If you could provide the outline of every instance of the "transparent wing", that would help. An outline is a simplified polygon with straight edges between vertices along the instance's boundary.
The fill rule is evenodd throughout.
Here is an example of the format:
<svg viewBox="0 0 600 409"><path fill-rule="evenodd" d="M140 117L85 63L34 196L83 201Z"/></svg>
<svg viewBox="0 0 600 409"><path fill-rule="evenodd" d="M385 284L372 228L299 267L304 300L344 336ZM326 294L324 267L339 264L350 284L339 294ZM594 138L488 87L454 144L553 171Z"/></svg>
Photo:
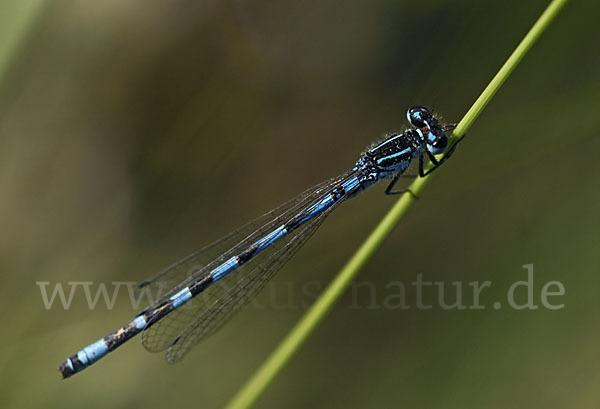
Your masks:
<svg viewBox="0 0 600 409"><path fill-rule="evenodd" d="M213 323L209 328L208 321L202 335L193 344L216 330L244 305L263 287L266 282L300 246L317 227L325 216L321 215L278 241L249 261L210 286L203 292L147 329L142 334L142 343L149 351L161 351L182 341L182 332L194 321L201 317ZM290 201L223 238L175 264L141 284L140 289L148 286L168 288L168 292L154 303L159 304L180 289L203 277L227 259L238 254L250 245L290 219L330 190L332 186L344 179L345 174L337 178L331 179L306 191ZM219 306L225 299L229 300L227 306Z"/></svg>
<svg viewBox="0 0 600 409"><path fill-rule="evenodd" d="M148 308L155 306L185 286L188 281L194 281L201 278L203 274L211 271L213 266L219 265L221 260L225 260L236 254L241 247L253 238L257 239L268 232L270 228L278 222L290 217L296 212L324 191L326 187L335 183L340 178L333 178L311 188L300 194L269 212L253 220L245 225L169 266L163 270L138 284L135 290L136 298L154 300Z"/></svg>
<svg viewBox="0 0 600 409"><path fill-rule="evenodd" d="M218 330L238 312L244 308L264 287L283 265L287 262L315 231L332 209L331 208L294 232L286 242L281 241L273 245L269 255L265 258L257 256L256 260L252 260L248 263L224 278L225 282L216 289L208 294L210 301L203 310L197 312L189 323L172 341L166 352L166 358L169 363L174 363L180 360L195 345Z"/></svg>

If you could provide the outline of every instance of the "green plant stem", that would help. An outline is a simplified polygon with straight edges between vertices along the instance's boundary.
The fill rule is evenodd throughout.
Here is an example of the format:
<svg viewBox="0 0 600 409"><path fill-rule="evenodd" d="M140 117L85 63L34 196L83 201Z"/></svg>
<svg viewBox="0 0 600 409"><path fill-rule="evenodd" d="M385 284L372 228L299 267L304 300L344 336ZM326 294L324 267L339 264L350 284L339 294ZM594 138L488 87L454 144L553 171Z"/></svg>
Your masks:
<svg viewBox="0 0 600 409"><path fill-rule="evenodd" d="M315 303L229 403L225 409L247 409L252 405L322 320L340 297L348 286L370 259L402 218L415 199L412 195L406 194L400 198L341 270L332 282ZM459 123L453 133L451 141L455 141L466 132L517 65L567 2L567 0L554 0L547 8ZM417 179L408 187L415 195L419 194L432 176Z"/></svg>
<svg viewBox="0 0 600 409"><path fill-rule="evenodd" d="M455 129L453 135L464 135L502 85L518 64L561 10L568 0L553 0L539 18L491 81L461 120Z"/></svg>

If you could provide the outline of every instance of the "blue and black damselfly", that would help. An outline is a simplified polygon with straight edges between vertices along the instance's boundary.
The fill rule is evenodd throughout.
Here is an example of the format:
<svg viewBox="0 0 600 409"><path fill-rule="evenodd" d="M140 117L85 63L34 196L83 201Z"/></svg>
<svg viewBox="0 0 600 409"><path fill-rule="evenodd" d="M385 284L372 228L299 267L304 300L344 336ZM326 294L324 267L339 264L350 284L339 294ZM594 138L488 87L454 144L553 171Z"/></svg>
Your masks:
<svg viewBox="0 0 600 409"><path fill-rule="evenodd" d="M363 153L352 169L341 175L309 189L295 198L216 242L179 261L139 285L137 291L168 289L164 294L127 324L111 334L84 348L59 366L63 379L81 371L141 332L143 345L150 351L165 351L168 363L177 362L198 342L214 332L254 297L267 282L313 233L329 213L341 203L383 179L391 179L385 194L400 194L406 190L394 190L395 185L414 159L418 159L419 176L423 177L435 170L452 155L458 141L450 146L444 128L426 107L416 106L408 110L407 119L415 127L400 134L390 135ZM433 166L425 169L426 157ZM434 155L445 154L439 161Z"/></svg>

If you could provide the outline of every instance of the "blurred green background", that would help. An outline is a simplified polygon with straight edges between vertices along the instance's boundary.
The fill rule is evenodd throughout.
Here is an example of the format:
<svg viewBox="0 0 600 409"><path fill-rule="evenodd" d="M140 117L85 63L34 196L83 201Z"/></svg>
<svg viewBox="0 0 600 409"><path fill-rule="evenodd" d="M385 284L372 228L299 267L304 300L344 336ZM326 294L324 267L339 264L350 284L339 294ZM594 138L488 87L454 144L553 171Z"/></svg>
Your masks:
<svg viewBox="0 0 600 409"><path fill-rule="evenodd" d="M451 123L459 120L547 5L547 0L487 2L477 1L197 1L4 1L0 7L0 246L2 334L0 345L0 408L156 408L171 407L218 408L225 404L272 350L329 281L394 202L379 185L338 209L251 307L173 367L134 340L78 376L62 382L56 368L64 358L127 322L136 313L123 289L111 310L101 301L91 310L80 287L74 294L71 307L65 310L57 300L47 311L37 281L67 287L69 282L106 283L140 280L321 181L348 169L363 149L386 131L406 128L404 112L411 105L431 105ZM594 158L600 148L600 38L597 31L598 1L571 1L475 123L454 156L434 178L398 228L359 277L360 290L347 294L258 402L256 407L564 408L596 408L600 401L599 319L600 173ZM463 282L465 302L469 305L468 282L492 282L480 297L485 309L446 310L438 306L434 289L425 294L430 310L415 309L415 293L409 287L421 273L423 281L442 281L452 302L452 282ZM506 305L507 288L528 276L522 265L534 263L534 301L539 305L541 288L549 281L561 281L566 295L550 299L563 309L514 310ZM407 285L407 309L384 308L394 280Z"/></svg>

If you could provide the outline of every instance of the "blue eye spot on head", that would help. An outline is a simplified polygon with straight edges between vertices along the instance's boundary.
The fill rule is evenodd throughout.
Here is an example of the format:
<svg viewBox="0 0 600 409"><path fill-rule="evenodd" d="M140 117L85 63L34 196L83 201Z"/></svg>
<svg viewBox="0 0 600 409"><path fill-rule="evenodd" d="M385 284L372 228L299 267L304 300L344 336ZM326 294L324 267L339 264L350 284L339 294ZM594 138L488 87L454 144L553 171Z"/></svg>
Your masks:
<svg viewBox="0 0 600 409"><path fill-rule="evenodd" d="M430 111L426 107L420 106L414 106L407 111L407 118L410 123L414 126L418 128L422 128L426 126L428 121L432 119L432 115Z"/></svg>

